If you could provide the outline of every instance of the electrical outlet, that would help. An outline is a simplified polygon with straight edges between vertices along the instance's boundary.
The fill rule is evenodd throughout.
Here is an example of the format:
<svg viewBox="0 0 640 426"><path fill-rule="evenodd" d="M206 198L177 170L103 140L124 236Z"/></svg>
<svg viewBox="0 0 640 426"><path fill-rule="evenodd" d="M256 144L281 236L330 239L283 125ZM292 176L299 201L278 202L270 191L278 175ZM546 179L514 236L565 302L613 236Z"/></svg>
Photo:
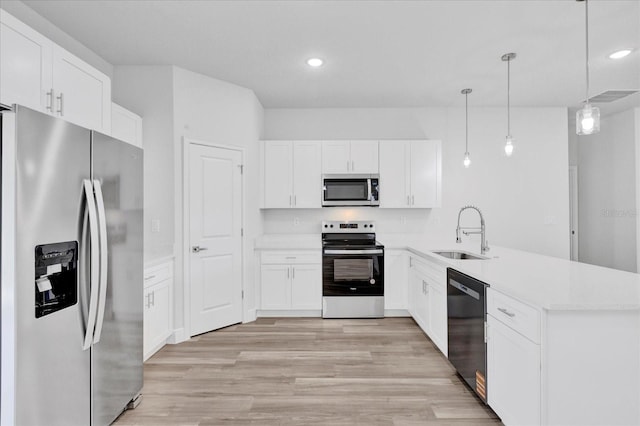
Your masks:
<svg viewBox="0 0 640 426"><path fill-rule="evenodd" d="M300 222L299 218L298 217L294 217L293 221L293 225L295 226L299 226Z"/></svg>
<svg viewBox="0 0 640 426"><path fill-rule="evenodd" d="M158 219L152 219L151 222L151 232L154 233L159 233L160 231L160 220Z"/></svg>

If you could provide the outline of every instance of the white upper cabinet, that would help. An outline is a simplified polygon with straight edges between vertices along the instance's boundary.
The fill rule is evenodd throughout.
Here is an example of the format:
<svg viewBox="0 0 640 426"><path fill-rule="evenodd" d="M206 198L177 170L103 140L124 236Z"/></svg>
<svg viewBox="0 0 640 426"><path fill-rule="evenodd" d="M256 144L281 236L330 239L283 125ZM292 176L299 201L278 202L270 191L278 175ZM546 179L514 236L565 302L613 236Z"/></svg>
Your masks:
<svg viewBox="0 0 640 426"><path fill-rule="evenodd" d="M380 141L380 208L427 208L440 207L441 203L441 141L419 140L410 141L404 140L392 141Z"/></svg>
<svg viewBox="0 0 640 426"><path fill-rule="evenodd" d="M321 143L317 141L296 141L292 143L293 147L293 208L310 208L321 207L321 155L322 157Z"/></svg>
<svg viewBox="0 0 640 426"><path fill-rule="evenodd" d="M379 146L378 141L351 141L350 145L351 151L351 173L360 173L371 174L379 172Z"/></svg>
<svg viewBox="0 0 640 426"><path fill-rule="evenodd" d="M17 103L64 119L75 124L109 134L111 127L111 82L109 77L84 62L4 11L0 10L0 102L7 105Z"/></svg>
<svg viewBox="0 0 640 426"><path fill-rule="evenodd" d="M324 141L322 144L322 173L331 174L348 173L350 170L350 141Z"/></svg>
<svg viewBox="0 0 640 426"><path fill-rule="evenodd" d="M410 155L410 167L411 207L422 208L441 207L441 202L440 196L441 188L441 145L440 141L412 141L410 145L411 150Z"/></svg>
<svg viewBox="0 0 640 426"><path fill-rule="evenodd" d="M322 173L327 174L345 174L349 173L366 174L371 174L378 173L379 169L378 164L378 141L368 140L360 140L356 141L324 141L322 144Z"/></svg>
<svg viewBox="0 0 640 426"><path fill-rule="evenodd" d="M407 166L410 156L410 141L380 141L380 182L379 191L381 208L400 207L410 208L410 183L411 175Z"/></svg>
<svg viewBox="0 0 640 426"><path fill-rule="evenodd" d="M293 160L292 145L290 141L264 141L264 208L291 208L293 203L292 194L292 172Z"/></svg>
<svg viewBox="0 0 640 426"><path fill-rule="evenodd" d="M112 122L111 127L111 136L139 147L142 148L143 144L142 139L142 118L136 114L128 110L117 104L112 103L112 107L111 118Z"/></svg>
<svg viewBox="0 0 640 426"><path fill-rule="evenodd" d="M321 207L321 143L317 141L264 141L264 208L312 208Z"/></svg>
<svg viewBox="0 0 640 426"><path fill-rule="evenodd" d="M0 103L7 105L20 104L36 110L43 110L51 105L52 100L48 94L52 87L52 42L6 12L0 8Z"/></svg>
<svg viewBox="0 0 640 426"><path fill-rule="evenodd" d="M111 130L111 82L109 77L97 70L59 46L54 45L53 54L53 88L55 96L54 111L57 115L73 123L108 134Z"/></svg>

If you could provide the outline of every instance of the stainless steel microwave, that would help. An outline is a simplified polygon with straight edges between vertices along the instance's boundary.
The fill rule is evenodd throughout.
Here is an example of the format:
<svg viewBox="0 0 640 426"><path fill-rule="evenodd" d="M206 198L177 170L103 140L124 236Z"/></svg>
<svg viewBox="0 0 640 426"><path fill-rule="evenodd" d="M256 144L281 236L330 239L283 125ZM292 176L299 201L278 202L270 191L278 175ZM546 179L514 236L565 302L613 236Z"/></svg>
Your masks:
<svg viewBox="0 0 640 426"><path fill-rule="evenodd" d="M379 206L379 174L328 174L323 176L322 203L322 207L335 206Z"/></svg>

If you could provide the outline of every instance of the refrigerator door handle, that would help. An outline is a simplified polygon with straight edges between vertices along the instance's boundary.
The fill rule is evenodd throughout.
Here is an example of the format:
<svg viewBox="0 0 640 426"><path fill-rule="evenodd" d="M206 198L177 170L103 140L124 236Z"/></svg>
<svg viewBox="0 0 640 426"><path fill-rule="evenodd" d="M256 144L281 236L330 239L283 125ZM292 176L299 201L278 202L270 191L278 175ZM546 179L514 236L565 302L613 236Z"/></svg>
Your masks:
<svg viewBox="0 0 640 426"><path fill-rule="evenodd" d="M98 305L98 290L97 286L99 281L99 257L98 259L99 246L97 215L92 185L90 180L86 179L83 182L84 192L89 220L89 234L91 242L90 252L90 293L89 310L83 345L83 350L89 349L92 343L96 319L96 313Z"/></svg>
<svg viewBox="0 0 640 426"><path fill-rule="evenodd" d="M107 237L106 214L100 180L93 180L93 186L96 199L98 222L100 251L99 262L100 266L99 269L100 273L99 278L99 305L97 315L97 320L93 342L94 344L100 341L103 326L107 294L108 249Z"/></svg>

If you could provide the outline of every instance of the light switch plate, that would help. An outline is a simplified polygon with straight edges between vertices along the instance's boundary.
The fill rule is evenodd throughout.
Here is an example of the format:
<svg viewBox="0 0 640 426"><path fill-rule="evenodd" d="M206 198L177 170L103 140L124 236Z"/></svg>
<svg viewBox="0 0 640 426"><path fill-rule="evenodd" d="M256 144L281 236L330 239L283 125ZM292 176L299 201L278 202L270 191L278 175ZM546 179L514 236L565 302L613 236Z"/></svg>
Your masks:
<svg viewBox="0 0 640 426"><path fill-rule="evenodd" d="M154 233L159 233L160 231L160 220L158 219L152 219L151 222L151 232Z"/></svg>

